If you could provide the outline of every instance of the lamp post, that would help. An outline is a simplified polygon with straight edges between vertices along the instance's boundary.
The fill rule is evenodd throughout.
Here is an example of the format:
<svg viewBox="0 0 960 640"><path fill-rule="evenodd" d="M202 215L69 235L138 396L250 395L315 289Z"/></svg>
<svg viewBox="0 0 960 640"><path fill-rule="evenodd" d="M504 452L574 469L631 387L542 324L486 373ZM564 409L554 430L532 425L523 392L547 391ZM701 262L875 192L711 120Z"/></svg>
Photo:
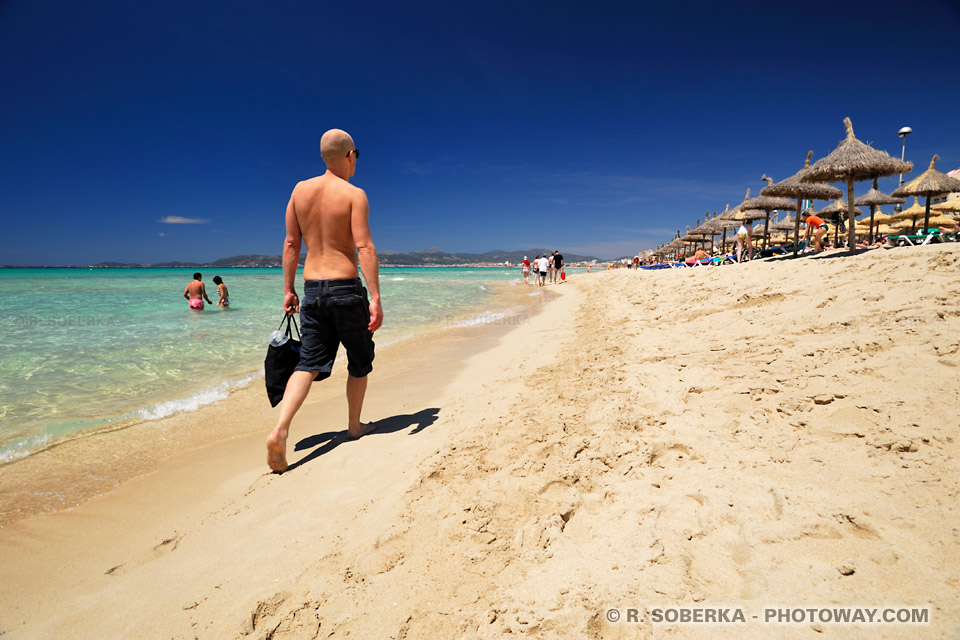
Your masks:
<svg viewBox="0 0 960 640"><path fill-rule="evenodd" d="M898 133L902 140L902 148L901 161L905 160L904 159L905 153L905 139L907 135L913 133L912 127L906 126L900 129ZM901 172L899 180L899 186L903 185L903 175Z"/></svg>
<svg viewBox="0 0 960 640"><path fill-rule="evenodd" d="M899 130L898 134L901 138L902 144L901 161L903 161L905 156L905 140L907 135L913 133L912 127L904 126ZM900 173L898 187L903 185L903 174ZM896 205L895 211L899 213L902 209L901 205Z"/></svg>

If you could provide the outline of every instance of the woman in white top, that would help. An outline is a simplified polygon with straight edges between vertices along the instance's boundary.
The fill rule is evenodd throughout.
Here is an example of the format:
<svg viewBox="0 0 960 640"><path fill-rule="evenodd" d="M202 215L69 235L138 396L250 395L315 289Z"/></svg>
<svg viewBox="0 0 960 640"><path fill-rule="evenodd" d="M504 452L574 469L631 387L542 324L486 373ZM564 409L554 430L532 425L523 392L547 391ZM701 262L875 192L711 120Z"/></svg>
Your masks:
<svg viewBox="0 0 960 640"><path fill-rule="evenodd" d="M740 226L737 232L737 262L740 263L744 249L744 245L749 247L749 259L752 260L752 253L753 249L752 242L752 221L745 221L743 225Z"/></svg>

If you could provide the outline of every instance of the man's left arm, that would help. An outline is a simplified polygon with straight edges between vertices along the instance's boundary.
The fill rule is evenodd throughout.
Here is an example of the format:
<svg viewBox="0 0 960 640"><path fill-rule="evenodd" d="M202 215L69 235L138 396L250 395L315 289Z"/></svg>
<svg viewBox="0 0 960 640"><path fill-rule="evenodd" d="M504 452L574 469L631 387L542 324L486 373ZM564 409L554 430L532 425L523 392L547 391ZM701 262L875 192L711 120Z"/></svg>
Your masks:
<svg viewBox="0 0 960 640"><path fill-rule="evenodd" d="M352 206L351 215L351 229L354 241L358 254L358 259L370 297L370 321L368 328L372 333L382 327L383 315L380 298L379 281L379 265L376 251L369 228L369 204L365 192L359 188Z"/></svg>

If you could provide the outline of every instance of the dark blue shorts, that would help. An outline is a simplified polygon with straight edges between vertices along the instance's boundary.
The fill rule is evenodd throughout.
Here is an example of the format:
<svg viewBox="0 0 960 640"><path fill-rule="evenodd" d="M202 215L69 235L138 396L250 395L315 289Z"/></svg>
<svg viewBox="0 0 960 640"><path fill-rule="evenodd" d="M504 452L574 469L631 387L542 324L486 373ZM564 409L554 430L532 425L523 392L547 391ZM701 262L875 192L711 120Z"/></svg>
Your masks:
<svg viewBox="0 0 960 640"><path fill-rule="evenodd" d="M301 357L296 371L318 372L315 382L330 376L339 345L343 344L346 349L349 375L360 378L371 373L374 356L373 334L368 328L370 320L368 295L359 278L339 280L315 280L305 281L303 298L300 303L300 327L302 339Z"/></svg>

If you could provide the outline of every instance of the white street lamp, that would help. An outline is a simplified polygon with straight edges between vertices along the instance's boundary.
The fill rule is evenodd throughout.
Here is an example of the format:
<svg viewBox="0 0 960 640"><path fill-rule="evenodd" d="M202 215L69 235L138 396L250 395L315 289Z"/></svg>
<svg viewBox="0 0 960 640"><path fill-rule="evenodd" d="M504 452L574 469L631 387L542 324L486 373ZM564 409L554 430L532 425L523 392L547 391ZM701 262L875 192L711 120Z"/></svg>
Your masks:
<svg viewBox="0 0 960 640"><path fill-rule="evenodd" d="M907 135L913 133L912 127L906 126L900 129L898 133L902 140L902 148L901 161L905 160L904 159L905 153L905 139ZM898 186L902 186L903 182L903 175L901 172Z"/></svg>

